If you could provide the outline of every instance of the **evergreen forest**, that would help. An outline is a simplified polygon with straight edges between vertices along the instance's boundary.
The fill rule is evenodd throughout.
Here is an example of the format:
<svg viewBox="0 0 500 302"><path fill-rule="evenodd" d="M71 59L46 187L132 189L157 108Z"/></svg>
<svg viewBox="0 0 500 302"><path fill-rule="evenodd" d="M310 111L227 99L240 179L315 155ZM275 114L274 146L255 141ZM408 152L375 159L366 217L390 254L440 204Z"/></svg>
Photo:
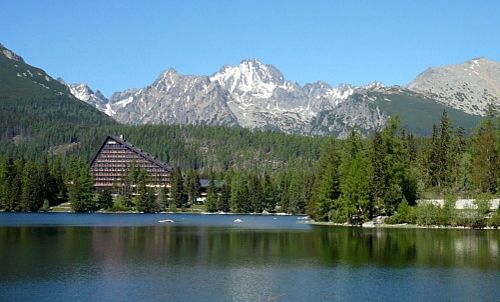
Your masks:
<svg viewBox="0 0 500 302"><path fill-rule="evenodd" d="M365 138L354 127L347 138L342 140L329 137L309 137L225 127L165 125L127 126L104 120L98 127L64 121L42 121L23 124L29 126L13 129L10 125L1 137L0 151L0 205L4 211L45 211L68 200L75 212L91 212L101 209L149 212L187 210L199 204L200 178L209 179L204 204L205 210L242 213L282 212L294 214L307 214L316 221L358 224L378 216L389 216L386 222L477 226L498 225L499 213L489 209L489 202L500 194L500 119L492 112L482 120L471 136L466 134L462 128L456 128L444 110L439 124L432 126L432 137L417 137L405 131L398 117L391 118L384 128ZM155 191L147 186L148 174L132 167L127 178L127 186L95 194L88 164L107 134L122 134L131 142L174 167L170 189ZM475 198L478 204L475 210L458 211L453 208L457 198ZM417 199L444 198L445 204L441 207L430 203L416 204Z"/></svg>

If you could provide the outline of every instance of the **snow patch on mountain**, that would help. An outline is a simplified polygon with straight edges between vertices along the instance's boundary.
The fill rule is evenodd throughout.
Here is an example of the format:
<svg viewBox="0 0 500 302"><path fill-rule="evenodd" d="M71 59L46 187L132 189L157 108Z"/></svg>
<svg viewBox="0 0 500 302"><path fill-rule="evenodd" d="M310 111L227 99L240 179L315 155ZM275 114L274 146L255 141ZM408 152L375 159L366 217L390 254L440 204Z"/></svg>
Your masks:
<svg viewBox="0 0 500 302"><path fill-rule="evenodd" d="M432 102L436 100L445 105L471 113L484 114L488 103L498 103L499 89L499 63L482 59L474 59L463 64L429 69L420 75L406 87L394 86L385 86L379 82L373 82L360 87L344 84L333 87L322 81L301 85L287 80L279 70L271 65L264 64L256 60L243 60L236 66L225 65L217 72L209 76L182 75L172 68L161 73L152 84L141 89L132 89L114 93L108 101L99 91L93 92L86 84L77 84L69 85L72 93L81 100L91 104L120 122L131 124L191 124L239 126L248 128L265 129L297 134L320 135L335 133L341 136L347 134L351 127L356 126L364 132L380 129L389 116L377 107L384 103L400 100L402 96L412 96Z"/></svg>
<svg viewBox="0 0 500 302"><path fill-rule="evenodd" d="M78 83L76 84L69 84L67 85L70 91L70 93L78 99L92 105L98 109L104 112L108 115L112 116L114 111L112 110L108 100L102 93L98 90L94 92L87 84L83 83Z"/></svg>

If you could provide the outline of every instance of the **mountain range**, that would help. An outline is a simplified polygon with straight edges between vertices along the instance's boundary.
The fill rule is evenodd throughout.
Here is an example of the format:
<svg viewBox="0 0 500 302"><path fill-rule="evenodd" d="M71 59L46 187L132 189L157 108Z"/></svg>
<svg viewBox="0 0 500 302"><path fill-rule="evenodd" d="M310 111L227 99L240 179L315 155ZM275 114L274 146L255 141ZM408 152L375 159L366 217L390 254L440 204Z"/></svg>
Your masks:
<svg viewBox="0 0 500 302"><path fill-rule="evenodd" d="M344 138L352 127L358 127L365 135L381 128L390 116L399 115L408 131L423 135L429 134L432 123L438 122L443 110L447 110L454 124L471 130L490 105L500 109L500 63L482 58L476 58L462 64L431 68L422 73L406 86L386 86L378 82L358 87L346 84L334 87L323 81L302 85L287 80L276 67L253 60L244 60L236 66L226 65L210 76L194 75L184 75L171 68L160 74L152 84L140 89L130 89L115 93L108 99L98 90L94 90L84 83L67 84L61 79L53 80L41 70L37 72L50 80L31 81L45 89L51 89L42 86L59 85L57 94L70 96L96 108L120 123L131 124L182 124L235 126L304 135L335 135ZM21 57L2 46L0 50L5 60L25 64ZM11 75L12 80L33 79L25 69Z"/></svg>
<svg viewBox="0 0 500 302"><path fill-rule="evenodd" d="M471 129L480 116L485 114L489 105L500 108L500 63L482 58L476 58L461 64L427 69L406 86L386 86L378 82L359 87L346 84L334 87L323 81L301 85L286 79L276 67L262 63L257 60L244 60L236 66L225 65L217 72L209 76L182 75L173 69L165 70L150 86L114 93L108 100L98 91L94 92L85 84L69 84L70 90L79 99L93 105L119 122L129 124L192 124L237 126L307 135L327 135L332 134L343 137L354 125L365 133L380 129L391 115L399 114L409 131L426 134L430 131L429 123L436 122L445 108L456 124Z"/></svg>

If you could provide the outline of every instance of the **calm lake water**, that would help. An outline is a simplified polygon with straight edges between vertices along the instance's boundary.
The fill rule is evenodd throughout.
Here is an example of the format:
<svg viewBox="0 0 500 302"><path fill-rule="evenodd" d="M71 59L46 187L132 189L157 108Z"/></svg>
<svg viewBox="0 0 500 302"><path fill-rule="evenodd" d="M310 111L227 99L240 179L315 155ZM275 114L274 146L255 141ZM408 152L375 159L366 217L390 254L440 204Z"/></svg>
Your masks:
<svg viewBox="0 0 500 302"><path fill-rule="evenodd" d="M168 214L38 214L0 213L0 301L287 301L500 301L500 231L399 229L369 229L305 225L298 216L210 215ZM166 219L173 219L174 223L158 223ZM234 219L241 219L243 223L234 223Z"/></svg>

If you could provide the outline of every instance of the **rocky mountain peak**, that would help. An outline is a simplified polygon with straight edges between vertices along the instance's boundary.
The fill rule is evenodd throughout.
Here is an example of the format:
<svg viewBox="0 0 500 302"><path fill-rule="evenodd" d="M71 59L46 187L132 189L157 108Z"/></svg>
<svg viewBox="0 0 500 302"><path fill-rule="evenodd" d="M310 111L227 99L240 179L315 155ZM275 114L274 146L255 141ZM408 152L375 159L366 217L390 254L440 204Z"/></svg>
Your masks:
<svg viewBox="0 0 500 302"><path fill-rule="evenodd" d="M259 95L263 98L270 97L275 88L285 83L285 80L280 71L271 65L264 64L255 59L250 60L243 60L236 66L225 65L221 70L210 77L210 81L217 82L230 92L249 93Z"/></svg>
<svg viewBox="0 0 500 302"><path fill-rule="evenodd" d="M361 87L361 88L369 90L376 90L384 88L386 86L383 83L376 81L373 82L368 84Z"/></svg>
<svg viewBox="0 0 500 302"><path fill-rule="evenodd" d="M94 96L94 91L85 83L75 83L73 84L69 84L68 87L69 87L72 94L77 98L83 101L88 102L90 99L93 94Z"/></svg>
<svg viewBox="0 0 500 302"><path fill-rule="evenodd" d="M8 49L0 43L0 53L7 58L12 60L21 62L25 63L24 59L20 56L15 53L9 49Z"/></svg>
<svg viewBox="0 0 500 302"><path fill-rule="evenodd" d="M90 103L122 123L135 124L192 124L237 126L260 129L271 129L288 133L322 135L336 133L341 136L346 134L355 125L360 127L367 133L382 126L390 115L400 113L412 116L414 108L425 108L430 105L437 112L445 108L453 109L456 104L466 106L457 108L465 112L467 109L482 110L482 103L476 104L477 99L491 101L491 96L498 87L499 74L498 63L482 58L476 58L462 64L428 69L406 88L398 86L384 86L380 81L357 87L347 84L341 84L334 88L322 80L302 86L285 79L278 69L254 59L241 61L237 66L225 65L217 72L210 76L183 75L171 68L161 73L153 83L139 90L131 90L115 93L107 103L99 91L94 92L85 84L74 85L72 91L78 98Z"/></svg>
<svg viewBox="0 0 500 302"><path fill-rule="evenodd" d="M90 104L109 115L112 115L112 110L110 109L109 100L98 90L94 91L85 83L75 83L73 84L67 84L71 94L80 100Z"/></svg>
<svg viewBox="0 0 500 302"><path fill-rule="evenodd" d="M457 64L437 67L429 68L415 78L412 82L408 84L407 88L427 95L435 99L444 104L468 113L483 115L485 114L490 104L500 109L500 62L489 60L485 58L474 58L461 64Z"/></svg>
<svg viewBox="0 0 500 302"><path fill-rule="evenodd" d="M157 88L160 91L166 91L179 80L179 79L183 77L182 75L178 73L175 69L171 68L169 68L169 69L161 73L152 85L152 86Z"/></svg>

